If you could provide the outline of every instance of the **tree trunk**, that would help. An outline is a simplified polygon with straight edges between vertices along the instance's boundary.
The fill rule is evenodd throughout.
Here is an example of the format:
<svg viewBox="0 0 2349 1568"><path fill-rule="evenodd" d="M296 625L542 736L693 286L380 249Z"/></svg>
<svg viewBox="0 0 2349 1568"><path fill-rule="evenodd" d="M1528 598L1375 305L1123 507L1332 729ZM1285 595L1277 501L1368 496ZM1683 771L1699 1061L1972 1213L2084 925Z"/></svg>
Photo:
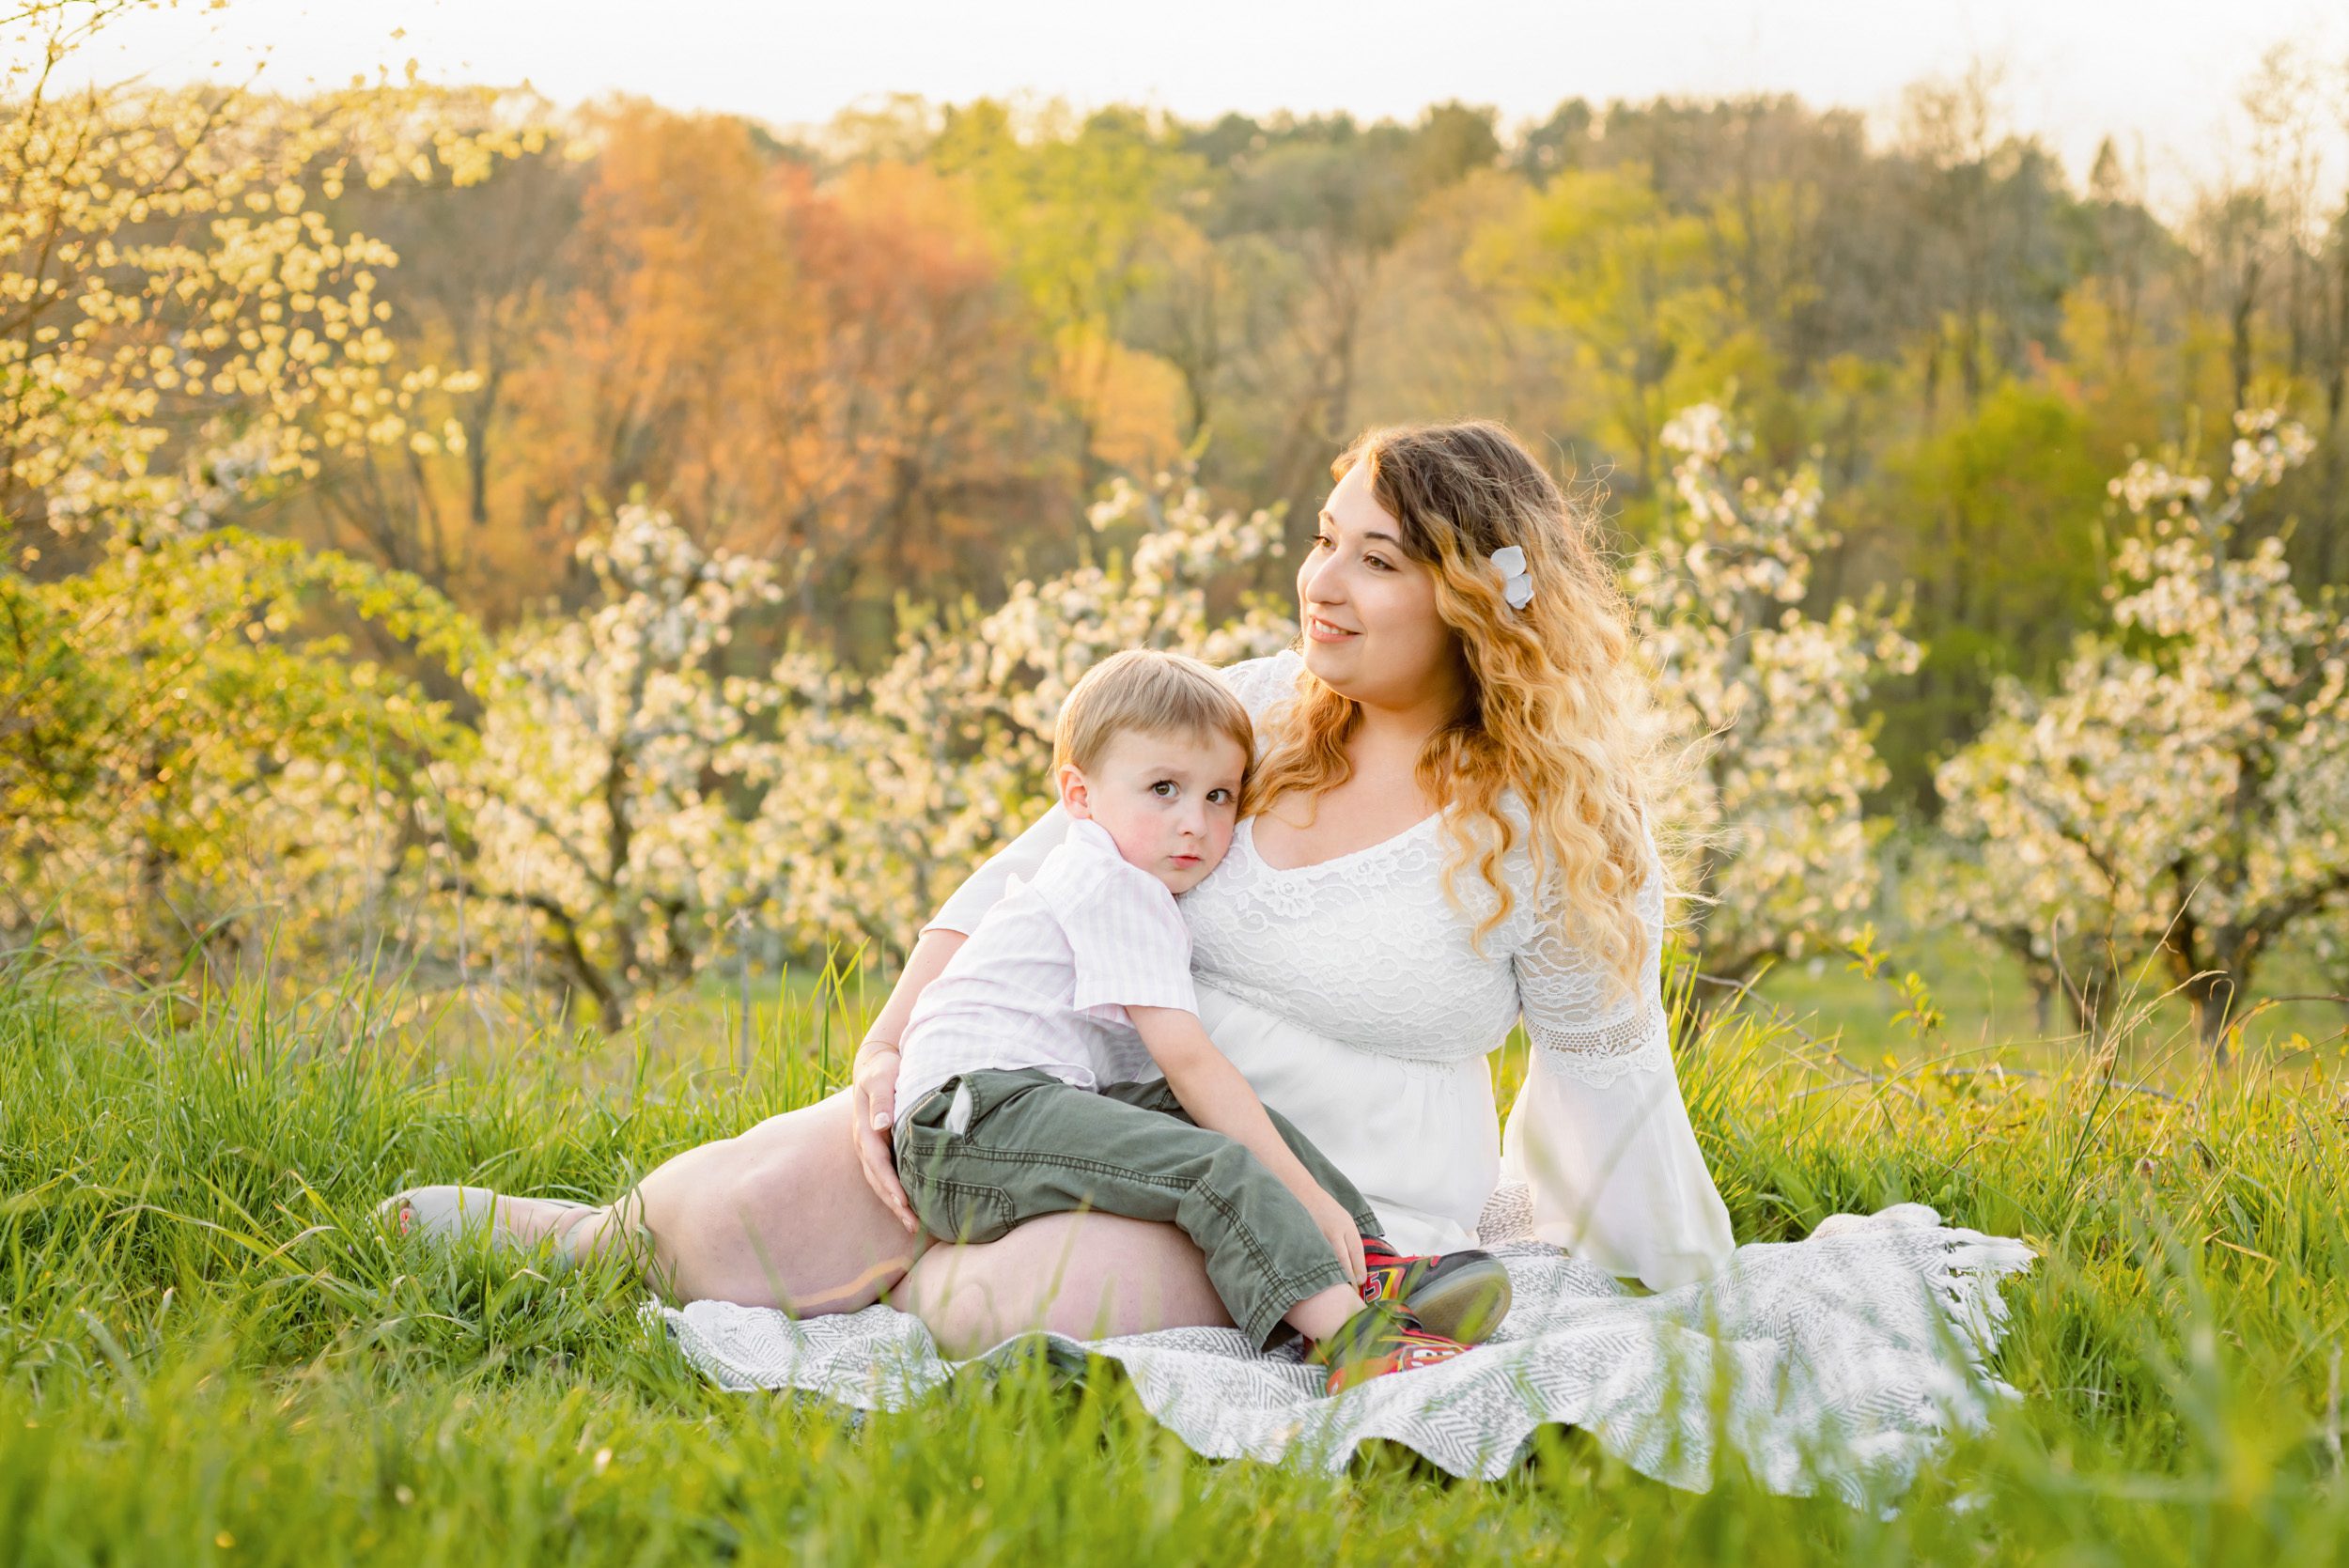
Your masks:
<svg viewBox="0 0 2349 1568"><path fill-rule="evenodd" d="M2231 339L2230 363L2234 410L2248 408L2252 372L2252 322L2257 302L2260 269L2253 265L2248 267L2231 311Z"/></svg>
<svg viewBox="0 0 2349 1568"><path fill-rule="evenodd" d="M2215 1063L2224 1065L2228 1060L2228 1023L2237 993L2235 978L2222 970L2205 970L2185 984L2184 991L2193 1009L2198 1042L2208 1051Z"/></svg>
<svg viewBox="0 0 2349 1568"><path fill-rule="evenodd" d="M2163 948L2180 990L2192 1007L2198 1041L2219 1065L2227 1062L2229 1020L2238 1017L2243 996L2248 989L2262 940L2258 928L2230 924L2216 928L2202 928L2182 914Z"/></svg>

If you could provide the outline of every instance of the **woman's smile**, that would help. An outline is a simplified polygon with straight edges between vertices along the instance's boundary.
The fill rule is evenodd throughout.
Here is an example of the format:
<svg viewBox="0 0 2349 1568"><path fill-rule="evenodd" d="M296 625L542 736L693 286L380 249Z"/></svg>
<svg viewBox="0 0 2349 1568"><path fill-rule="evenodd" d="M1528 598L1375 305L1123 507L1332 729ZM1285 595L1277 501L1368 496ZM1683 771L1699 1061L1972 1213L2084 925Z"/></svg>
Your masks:
<svg viewBox="0 0 2349 1568"><path fill-rule="evenodd" d="M1336 643L1361 634L1354 630L1338 626L1315 614L1307 618L1308 634L1313 641L1323 643Z"/></svg>

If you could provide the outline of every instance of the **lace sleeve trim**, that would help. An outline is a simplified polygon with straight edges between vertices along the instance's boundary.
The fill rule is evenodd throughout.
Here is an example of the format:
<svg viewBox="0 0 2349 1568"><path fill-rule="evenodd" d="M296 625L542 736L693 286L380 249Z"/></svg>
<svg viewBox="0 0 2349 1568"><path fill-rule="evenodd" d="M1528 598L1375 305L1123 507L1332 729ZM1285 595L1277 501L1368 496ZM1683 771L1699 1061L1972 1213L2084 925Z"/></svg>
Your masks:
<svg viewBox="0 0 2349 1568"><path fill-rule="evenodd" d="M1560 934L1550 908L1538 908L1530 940L1516 957L1521 1010L1528 1036L1549 1065L1588 1085L1604 1087L1629 1071L1650 1072L1671 1065L1670 1031L1658 984L1663 908L1661 868L1650 844L1648 872L1635 896L1646 943L1637 999L1622 998L1595 955Z"/></svg>
<svg viewBox="0 0 2349 1568"><path fill-rule="evenodd" d="M1527 1036L1550 1065L1587 1084L1602 1088L1628 1072L1652 1072L1670 1064L1669 1027L1659 1001L1652 999L1644 1005L1613 1022L1587 1028L1561 1028L1526 1018Z"/></svg>

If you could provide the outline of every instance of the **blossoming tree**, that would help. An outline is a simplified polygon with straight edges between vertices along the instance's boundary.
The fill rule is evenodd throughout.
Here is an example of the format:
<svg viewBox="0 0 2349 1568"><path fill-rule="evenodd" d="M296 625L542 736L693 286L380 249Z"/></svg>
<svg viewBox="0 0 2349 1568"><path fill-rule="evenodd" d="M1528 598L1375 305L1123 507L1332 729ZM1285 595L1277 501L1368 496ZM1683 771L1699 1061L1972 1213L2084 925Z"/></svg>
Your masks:
<svg viewBox="0 0 2349 1568"><path fill-rule="evenodd" d="M1666 425L1661 441L1673 458L1671 499L1656 546L1633 560L1626 580L1666 700L1690 732L1709 738L1663 815L1698 844L1691 889L1703 896L1689 912L1703 972L1717 981L1742 983L1772 958L1792 958L1851 936L1875 903L1880 879L1874 850L1881 831L1862 812L1863 796L1887 778L1860 710L1871 687L1889 674L1913 671L1920 654L1894 612L1840 601L1824 617L1806 613L1814 555L1833 541L1820 519L1822 488L1813 467L1769 477L1735 472L1750 439L1713 404L1689 407Z"/></svg>
<svg viewBox="0 0 2349 1568"><path fill-rule="evenodd" d="M2137 460L2108 487L2135 529L2116 552L2109 584L2112 628L2084 639L2047 696L2007 684L1983 735L1938 771L1948 830L1968 853L1951 890L1956 913L1978 930L2080 976L2077 1000L2092 1017L2117 967L2155 953L2193 1007L2201 1039L2223 1055L2228 1017L2251 985L2261 958L2290 930L2349 903L2349 625L2334 592L2310 602L2294 586L2279 538L2245 536L2246 504L2308 458L2313 441L2273 411L2239 413L2226 474L2201 474L2178 458Z"/></svg>
<svg viewBox="0 0 2349 1568"><path fill-rule="evenodd" d="M463 962L586 995L614 1028L645 992L683 982L721 955L852 949L900 956L925 912L1004 831L1044 807L1052 721L1069 686L1097 658L1128 645L1183 646L1221 661L1276 649L1294 629L1267 606L1245 601L1225 618L1211 613L1211 592L1276 544L1272 514L1215 513L1188 474L1145 489L1116 481L1088 514L1095 531L1129 541L1104 565L1083 564L1039 582L1021 581L992 613L901 606L898 653L869 678L795 648L761 675L723 675L720 666L741 618L785 595L772 564L696 545L667 513L631 505L579 550L601 587L599 600L576 615L532 619L506 635L474 684L483 703L476 747L432 768L443 790L412 848L431 901L422 940Z"/></svg>
<svg viewBox="0 0 2349 1568"><path fill-rule="evenodd" d="M724 921L745 902L744 827L727 794L765 753L753 721L778 699L769 682L723 675L718 662L741 615L781 598L783 587L771 563L696 545L665 513L631 504L576 551L599 583L599 598L577 614L529 619L504 637L472 680L483 704L475 748L433 768L444 793L418 846L428 892L441 895L433 938L469 969L474 956L591 997L606 1028L620 1025L640 990L689 978L721 948ZM464 925L465 899L474 900L474 923Z"/></svg>
<svg viewBox="0 0 2349 1568"><path fill-rule="evenodd" d="M1083 670L1111 652L1132 646L1178 647L1218 663L1273 652L1295 637L1295 624L1270 603L1243 598L1220 614L1214 594L1279 547L1280 526L1272 511L1217 511L1185 469L1174 470L1145 488L1115 478L1087 513L1094 532L1131 541L1104 564L1085 563L1040 582L1019 582L1001 607L984 614L906 611L894 659L870 680L859 680L814 657L787 657L772 674L789 701L758 774L768 784L753 834L759 883L768 890L767 912L802 947L842 944L900 954L921 920L977 859L1049 803L1050 738L1060 703Z"/></svg>

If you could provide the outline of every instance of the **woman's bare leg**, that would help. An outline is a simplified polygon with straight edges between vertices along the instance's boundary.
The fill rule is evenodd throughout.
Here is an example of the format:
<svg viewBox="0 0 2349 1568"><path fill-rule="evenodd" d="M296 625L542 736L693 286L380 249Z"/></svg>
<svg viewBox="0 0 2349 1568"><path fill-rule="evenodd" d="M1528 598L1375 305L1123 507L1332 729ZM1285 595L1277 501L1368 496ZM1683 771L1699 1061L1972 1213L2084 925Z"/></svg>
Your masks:
<svg viewBox="0 0 2349 1568"><path fill-rule="evenodd" d="M586 1211L527 1199L500 1199L499 1223L521 1241L563 1234L572 1256L583 1260L615 1247L651 1254L643 1260L647 1283L679 1300L718 1299L809 1314L855 1311L873 1303L900 1280L928 1240L909 1233L867 1184L851 1132L852 1091L844 1091L812 1106L773 1117L739 1136L687 1150L662 1164L613 1203ZM940 926L922 933L858 1055L876 1069L859 1079L865 1094L882 1089L869 1110L886 1126L895 1048L917 996L965 940L963 934Z"/></svg>
<svg viewBox="0 0 2349 1568"><path fill-rule="evenodd" d="M1208 1281L1201 1250L1175 1226L1096 1214L1050 1216L1029 1221L997 1241L971 1246L935 1246L922 1255L891 1296L892 1304L922 1316L944 1354L959 1359L1019 1333L1040 1327L1081 1340L1186 1326L1230 1326L1231 1320Z"/></svg>
<svg viewBox="0 0 2349 1568"><path fill-rule="evenodd" d="M992 1244L940 1248L907 1234L862 1179L848 1136L846 1093L673 1157L614 1203L583 1212L527 1199L503 1200L505 1222L521 1236L568 1232L580 1258L626 1240L632 1225L648 1230L654 1246L646 1281L684 1301L708 1298L788 1309L802 1315L855 1311L882 1298L922 1316L946 1355L966 1357L1018 1333L1039 1327L1082 1339L1186 1326L1228 1326L1231 1321L1208 1281L1199 1249L1174 1226L1098 1214L1038 1218Z"/></svg>
<svg viewBox="0 0 2349 1568"><path fill-rule="evenodd" d="M927 1241L908 1234L868 1188L856 1163L848 1132L849 1099L844 1091L809 1107L769 1118L742 1134L684 1151L655 1170L614 1203L593 1210L560 1210L527 1200L508 1200L507 1222L518 1234L568 1234L574 1255L583 1260L645 1228L653 1238L646 1282L682 1301L719 1299L753 1306L784 1307L801 1315L854 1311L872 1304L901 1279Z"/></svg>

